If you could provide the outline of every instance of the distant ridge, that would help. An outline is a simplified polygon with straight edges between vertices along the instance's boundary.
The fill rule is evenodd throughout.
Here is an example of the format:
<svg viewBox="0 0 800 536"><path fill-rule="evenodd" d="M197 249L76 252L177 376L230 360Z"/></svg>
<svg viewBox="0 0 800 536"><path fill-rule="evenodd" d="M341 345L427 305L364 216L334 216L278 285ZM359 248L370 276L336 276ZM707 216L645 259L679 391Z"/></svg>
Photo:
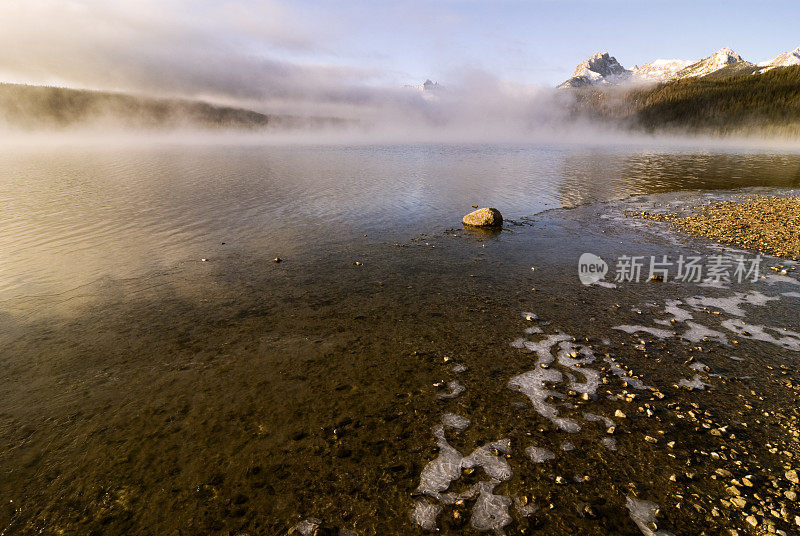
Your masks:
<svg viewBox="0 0 800 536"><path fill-rule="evenodd" d="M326 118L305 118L282 115L269 115L241 108L214 105L205 102L185 99L167 99L112 92L55 87L0 83L0 127L23 129L55 129L82 126L109 126L138 129L245 129L286 128L342 122L341 120Z"/></svg>
<svg viewBox="0 0 800 536"><path fill-rule="evenodd" d="M558 86L560 88L573 88L589 86L601 86L618 85L626 83L641 83L664 82L689 78L698 78L710 76L729 76L741 74L762 74L774 68L800 65L800 46L794 51L783 53L770 60L756 64L747 61L730 48L723 48L700 60L693 61L677 59L665 60L661 59L627 70L606 52L595 54L577 66L572 77Z"/></svg>

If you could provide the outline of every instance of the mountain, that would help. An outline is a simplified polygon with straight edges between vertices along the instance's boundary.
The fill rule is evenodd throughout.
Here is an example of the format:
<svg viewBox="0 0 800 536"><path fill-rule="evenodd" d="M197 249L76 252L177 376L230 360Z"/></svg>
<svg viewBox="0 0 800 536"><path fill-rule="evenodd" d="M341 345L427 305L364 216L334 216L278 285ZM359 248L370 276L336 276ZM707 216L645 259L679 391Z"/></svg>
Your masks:
<svg viewBox="0 0 800 536"><path fill-rule="evenodd" d="M632 71L627 70L607 53L598 53L576 67L573 77L559 85L560 88L571 88L600 85L616 85L626 82L657 82L661 83L673 80L710 76L728 76L761 72L777 66L800 64L800 48L794 52L783 54L765 64L761 71L753 64L746 61L739 55L729 48L722 48L708 57L696 61L676 59L667 60L661 59L636 67Z"/></svg>
<svg viewBox="0 0 800 536"><path fill-rule="evenodd" d="M659 59L649 63L639 66L635 66L632 71L634 79L645 81L655 81L659 82L673 79L677 73L695 62L691 60L669 59Z"/></svg>
<svg viewBox="0 0 800 536"><path fill-rule="evenodd" d="M629 79L631 75L631 71L625 69L615 58L610 56L608 52L598 52L576 67L572 77L559 86L561 88L571 88L602 84L615 84Z"/></svg>
<svg viewBox="0 0 800 536"><path fill-rule="evenodd" d="M751 73L717 76L720 72L736 67L740 62L703 77L690 77L657 84L635 84L619 86L616 91L610 92L601 87L592 86L575 89L573 95L576 102L576 114L628 129L654 132L689 133L724 135L747 135L788 137L800 139L800 65L776 68L755 76Z"/></svg>
<svg viewBox="0 0 800 536"><path fill-rule="evenodd" d="M437 91L443 89L438 82L434 82L427 78L422 84L418 85L408 85L402 86L405 88L414 89L425 92L432 91Z"/></svg>
<svg viewBox="0 0 800 536"><path fill-rule="evenodd" d="M702 77L734 64L740 64L753 65L744 60L742 57L729 48L722 48L710 56L694 63L675 73L674 78L679 79L694 77Z"/></svg>
<svg viewBox="0 0 800 536"><path fill-rule="evenodd" d="M757 66L763 68L758 72L762 73L778 67L786 67L796 65L800 65L800 46L793 51L783 53L770 60L756 64Z"/></svg>

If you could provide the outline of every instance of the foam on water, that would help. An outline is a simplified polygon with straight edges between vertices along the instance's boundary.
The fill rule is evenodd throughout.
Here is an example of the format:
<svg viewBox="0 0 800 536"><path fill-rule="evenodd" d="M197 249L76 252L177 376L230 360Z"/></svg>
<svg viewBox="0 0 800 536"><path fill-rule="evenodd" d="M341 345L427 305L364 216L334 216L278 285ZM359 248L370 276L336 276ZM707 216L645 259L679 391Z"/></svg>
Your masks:
<svg viewBox="0 0 800 536"><path fill-rule="evenodd" d="M666 313L670 314L675 322L684 322L687 320L691 320L693 317L691 313L679 307L683 303L679 300L668 300L665 305L664 309Z"/></svg>
<svg viewBox="0 0 800 536"><path fill-rule="evenodd" d="M787 283L796 285L800 285L800 281L796 279L789 276L777 274L767 274L763 277L765 281L770 284L781 283ZM784 259L784 265L786 262Z"/></svg>
<svg viewBox="0 0 800 536"><path fill-rule="evenodd" d="M689 368L695 370L699 372L705 372L706 370L707 365L701 362L697 361L689 365Z"/></svg>

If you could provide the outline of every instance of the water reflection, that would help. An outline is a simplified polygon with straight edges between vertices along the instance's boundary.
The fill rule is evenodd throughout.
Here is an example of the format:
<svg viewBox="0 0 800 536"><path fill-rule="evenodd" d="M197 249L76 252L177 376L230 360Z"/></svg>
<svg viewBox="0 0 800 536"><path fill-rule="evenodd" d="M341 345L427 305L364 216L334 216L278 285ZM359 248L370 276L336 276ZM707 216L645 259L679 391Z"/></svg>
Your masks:
<svg viewBox="0 0 800 536"><path fill-rule="evenodd" d="M224 147L220 146L113 149L27 150L5 155L0 163L0 299L7 305L15 299L69 291L103 278L128 278L240 250L285 257L323 254L328 248L341 248L355 240L389 240L455 226L474 203L501 208L508 219L520 218L550 208L617 198L627 195L685 189L732 188L744 186L800 186L800 155L790 154L755 154L630 150L622 147L599 149L553 146L423 145L419 146L322 147Z"/></svg>

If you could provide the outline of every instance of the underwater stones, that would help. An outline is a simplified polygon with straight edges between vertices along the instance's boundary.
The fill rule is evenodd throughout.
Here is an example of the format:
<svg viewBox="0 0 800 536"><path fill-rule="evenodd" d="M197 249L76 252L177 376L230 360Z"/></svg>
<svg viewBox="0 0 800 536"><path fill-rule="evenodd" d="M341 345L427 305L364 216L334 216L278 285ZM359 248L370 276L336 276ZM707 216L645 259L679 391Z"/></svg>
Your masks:
<svg viewBox="0 0 800 536"><path fill-rule="evenodd" d="M307 536L311 536L322 523L320 520L313 518L309 518L300 522L289 530L288 534L292 536L295 535Z"/></svg>
<svg viewBox="0 0 800 536"><path fill-rule="evenodd" d="M800 484L800 479L796 470L790 470L790 471L786 471L785 476L786 479L791 482L795 484Z"/></svg>
<svg viewBox="0 0 800 536"><path fill-rule="evenodd" d="M461 223L466 226L493 228L501 227L503 223L503 218L500 212L494 208L481 208L470 213L464 216Z"/></svg>
<svg viewBox="0 0 800 536"><path fill-rule="evenodd" d="M601 440L601 444L607 449L611 451L617 451L616 440L612 438L606 437Z"/></svg>

